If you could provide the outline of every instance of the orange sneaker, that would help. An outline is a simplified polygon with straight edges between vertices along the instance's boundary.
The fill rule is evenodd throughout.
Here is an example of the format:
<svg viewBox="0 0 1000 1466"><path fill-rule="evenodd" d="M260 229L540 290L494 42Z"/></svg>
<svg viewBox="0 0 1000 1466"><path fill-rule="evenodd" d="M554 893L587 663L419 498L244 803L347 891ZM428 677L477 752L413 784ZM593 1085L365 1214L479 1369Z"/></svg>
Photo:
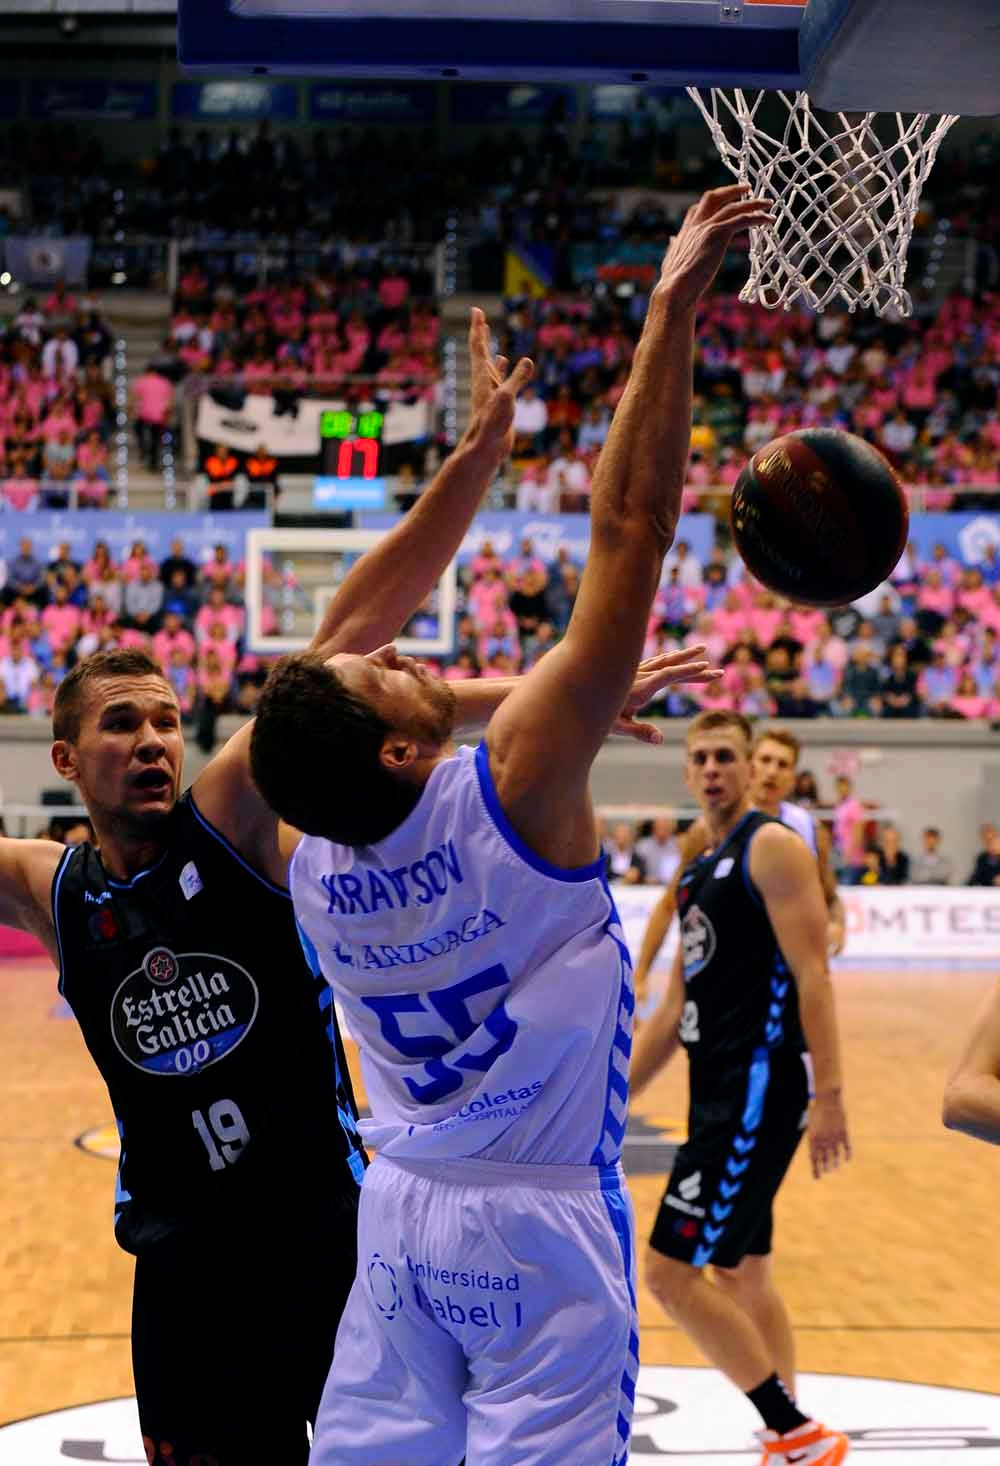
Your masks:
<svg viewBox="0 0 1000 1466"><path fill-rule="evenodd" d="M849 1438L842 1433L831 1430L813 1420L781 1436L773 1431L764 1431L758 1436L764 1448L761 1466L839 1466L846 1459L849 1449Z"/></svg>

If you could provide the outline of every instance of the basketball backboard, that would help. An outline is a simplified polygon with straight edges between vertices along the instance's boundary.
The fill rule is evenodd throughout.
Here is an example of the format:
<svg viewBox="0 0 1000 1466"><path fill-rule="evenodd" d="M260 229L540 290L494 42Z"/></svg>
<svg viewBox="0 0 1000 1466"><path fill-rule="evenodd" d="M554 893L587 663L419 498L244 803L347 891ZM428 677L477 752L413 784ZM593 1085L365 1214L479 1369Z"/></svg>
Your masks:
<svg viewBox="0 0 1000 1466"><path fill-rule="evenodd" d="M304 651L318 629L329 604L354 561L383 537L385 530L283 529L260 528L247 531L245 598L247 617L246 639L249 650L261 655ZM447 568L427 601L395 644L406 655L433 657L452 652L458 588L454 561Z"/></svg>
<svg viewBox="0 0 1000 1466"><path fill-rule="evenodd" d="M423 79L459 78L535 82L550 80L809 90L817 104L826 108L986 115L1000 111L1000 17L992 0L681 0L502 0L367 0L178 0L179 59L185 69L223 74L302 74Z"/></svg>

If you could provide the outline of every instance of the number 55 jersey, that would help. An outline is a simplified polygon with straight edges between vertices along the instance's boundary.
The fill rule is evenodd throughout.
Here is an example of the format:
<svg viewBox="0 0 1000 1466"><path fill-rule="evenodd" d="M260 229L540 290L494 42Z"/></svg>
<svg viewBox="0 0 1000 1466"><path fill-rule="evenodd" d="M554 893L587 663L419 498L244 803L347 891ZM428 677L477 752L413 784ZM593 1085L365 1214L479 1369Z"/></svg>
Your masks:
<svg viewBox="0 0 1000 1466"><path fill-rule="evenodd" d="M484 743L477 751L465 748L436 766L413 812L387 838L372 847L350 848L315 837L303 839L292 862L291 889L308 956L332 984L362 1055L362 1066L373 1119L361 1122L364 1138L391 1159L434 1160L473 1156L500 1162L607 1166L618 1160L626 1122L628 1069L634 1000L628 950L603 873L603 860L569 871L549 865L519 840L498 803Z"/></svg>

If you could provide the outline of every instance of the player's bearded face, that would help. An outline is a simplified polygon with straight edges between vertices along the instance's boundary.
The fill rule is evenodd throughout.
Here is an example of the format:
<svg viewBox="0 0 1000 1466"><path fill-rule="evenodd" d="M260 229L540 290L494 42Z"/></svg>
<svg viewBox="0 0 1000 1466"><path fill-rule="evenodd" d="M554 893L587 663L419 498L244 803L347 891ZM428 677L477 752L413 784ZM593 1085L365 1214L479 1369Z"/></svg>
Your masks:
<svg viewBox="0 0 1000 1466"><path fill-rule="evenodd" d="M392 728L419 742L439 746L449 742L455 718L455 697L450 687L412 659L400 656L391 644L366 656L335 656L330 663L349 686L365 698L384 721Z"/></svg>

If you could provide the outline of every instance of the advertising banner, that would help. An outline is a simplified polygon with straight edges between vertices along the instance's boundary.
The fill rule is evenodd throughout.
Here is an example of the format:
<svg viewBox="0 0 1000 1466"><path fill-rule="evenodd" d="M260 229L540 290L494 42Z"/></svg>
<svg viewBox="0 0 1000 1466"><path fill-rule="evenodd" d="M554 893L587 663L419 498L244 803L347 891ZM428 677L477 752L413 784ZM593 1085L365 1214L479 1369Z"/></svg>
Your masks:
<svg viewBox="0 0 1000 1466"><path fill-rule="evenodd" d="M577 96L575 88L565 85L542 85L530 83L511 84L484 82L452 86L449 96L450 120L460 124L543 124L555 111L561 120L571 120L576 116Z"/></svg>
<svg viewBox="0 0 1000 1466"><path fill-rule="evenodd" d="M932 546L939 542L944 545L949 555L971 565L977 565L985 559L987 546L1000 550L1000 514L982 511L957 513L935 512L918 513L911 516L909 537L916 548L918 559L929 558Z"/></svg>
<svg viewBox="0 0 1000 1466"><path fill-rule="evenodd" d="M6 269L24 286L37 287L52 285L61 280L72 286L86 285L92 240L83 236L72 236L60 238L20 236L12 236L0 242L0 258L4 259Z"/></svg>
<svg viewBox="0 0 1000 1466"><path fill-rule="evenodd" d="M436 119L437 90L436 85L390 81L382 82L336 80L312 84L309 93L309 114L312 121L332 121L365 125L432 124Z"/></svg>
<svg viewBox="0 0 1000 1466"><path fill-rule="evenodd" d="M503 559L516 555L523 538L531 539L535 552L546 563L554 561L559 550L565 550L572 560L582 564L588 552L590 521L587 514L567 514L537 515L510 511L481 513L477 516L464 539L457 558L460 565L468 563L480 552L486 540ZM707 558L714 542L715 518L706 514L688 514L680 516L676 538L687 541L693 554L703 560ZM391 514L370 514L360 516L358 527L388 529L394 524L398 516Z"/></svg>
<svg viewBox="0 0 1000 1466"><path fill-rule="evenodd" d="M157 110L158 88L154 82L128 82L76 79L72 80L32 80L29 84L29 115L34 119L63 120L133 120L155 117Z"/></svg>
<svg viewBox="0 0 1000 1466"><path fill-rule="evenodd" d="M851 965L932 964L995 964L1000 971L1000 889L934 886L906 886L902 887L845 887L840 890L846 917L845 961ZM657 885L630 886L617 882L612 888L633 960L639 951L646 924L663 890ZM660 989L677 947L677 922L673 922L657 962Z"/></svg>
<svg viewBox="0 0 1000 1466"><path fill-rule="evenodd" d="M98 538L108 545L113 560L120 561L134 541L142 540L151 556L158 561L167 558L172 540L181 539L187 555L197 563L210 559L215 544L224 544L231 559L238 562L245 558L245 536L250 529L267 527L269 520L265 513L237 512L214 515L162 512L139 515L118 511L81 512L11 513L0 515L0 559L8 563L17 556L20 539L28 537L38 558L46 564L61 543L69 544L71 557L82 563L91 557Z"/></svg>
<svg viewBox="0 0 1000 1466"><path fill-rule="evenodd" d="M269 119L293 121L298 118L298 89L294 83L276 83L253 79L202 82L178 82L173 85L171 111L175 118L208 121L245 121Z"/></svg>

